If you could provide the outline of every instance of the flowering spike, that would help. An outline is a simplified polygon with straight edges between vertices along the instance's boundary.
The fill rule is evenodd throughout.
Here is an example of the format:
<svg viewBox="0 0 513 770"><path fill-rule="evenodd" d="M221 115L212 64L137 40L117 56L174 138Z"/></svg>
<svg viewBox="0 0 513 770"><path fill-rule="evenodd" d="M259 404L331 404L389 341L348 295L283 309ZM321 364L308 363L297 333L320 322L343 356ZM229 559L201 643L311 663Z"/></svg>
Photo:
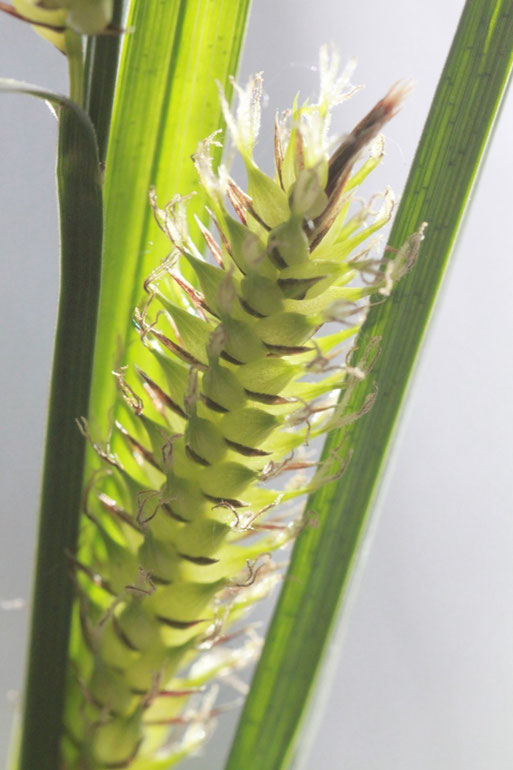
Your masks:
<svg viewBox="0 0 513 770"><path fill-rule="evenodd" d="M374 255L373 235L392 217L393 197L389 189L358 207L352 193L383 156L382 126L397 110L406 89L395 86L330 155L329 125L331 108L349 96L353 63L339 76L337 54L323 48L320 61L321 85L319 102L298 106L275 129L276 180L268 177L255 165L252 155L260 120L261 76L254 77L245 88L235 87L239 103L234 117L221 94L226 121L248 171L248 194L240 189L222 166L215 173L209 153L215 134L200 144L194 160L219 238L202 224L199 231L214 259L204 257L187 232L186 198L177 196L161 209L152 190L150 200L157 222L172 244L172 254L144 283L150 300L134 317L153 367L133 373L124 369L116 372L122 402L107 446L94 445L104 469L89 484L79 550L69 558L77 595L62 762L68 770L99 770L106 767L151 767L165 756L170 763L201 743L222 707L214 707L215 690L208 691L202 702L196 690L221 675L241 689L234 672L256 655L261 643L252 632L239 648L222 645L237 638L236 621L281 578L270 556L314 523L295 509L298 498L340 477L352 455L344 429L371 409L377 395L374 391L355 412L350 398L379 355L379 339L372 339L355 366L352 362L353 340L363 323L372 293L385 297L416 260L423 228L396 252ZM342 432L338 451L321 463L303 452L310 439L337 428ZM171 745L168 731L187 726L186 732ZM284 475L285 487L273 488L274 478ZM370 142L369 157L353 170ZM227 200L239 218L231 217ZM338 328L324 329L328 320Z"/></svg>

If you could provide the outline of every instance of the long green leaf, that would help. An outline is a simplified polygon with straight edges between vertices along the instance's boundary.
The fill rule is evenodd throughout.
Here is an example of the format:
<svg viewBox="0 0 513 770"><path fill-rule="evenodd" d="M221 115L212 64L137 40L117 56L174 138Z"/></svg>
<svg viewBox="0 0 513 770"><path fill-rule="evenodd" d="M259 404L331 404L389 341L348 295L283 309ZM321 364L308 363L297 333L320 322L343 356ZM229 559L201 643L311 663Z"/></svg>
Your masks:
<svg viewBox="0 0 513 770"><path fill-rule="evenodd" d="M56 770L61 716L63 704L73 588L69 578L66 551L74 551L81 497L84 442L76 427L75 418L87 412L99 291L102 232L102 212L98 152L93 126L86 113L70 100L35 86L3 80L0 89L28 94L51 102L59 112L59 143L57 173L60 215L61 247L61 282L50 398L39 525L39 535L33 597L30 642L21 741L20 770Z"/></svg>
<svg viewBox="0 0 513 770"><path fill-rule="evenodd" d="M228 76L235 74L250 0L155 0L151 2L132 1L126 26L130 30L124 42L106 166L104 262L91 405L93 433L104 438L107 434L116 395L115 381L111 372L121 363L132 364L130 345L139 337L130 327L131 315L141 296L143 281L169 250L169 244L155 225L148 201L149 188L154 185L161 201L166 202L176 193L186 193L199 188L190 157L200 140L218 128L222 121L215 79L228 86ZM204 197L198 193L190 209L199 213L204 205Z"/></svg>
<svg viewBox="0 0 513 770"><path fill-rule="evenodd" d="M429 114L390 239L390 246L397 248L425 220L429 225L418 264L393 293L392 301L373 307L358 343L362 353L372 338L382 336L381 353L371 376L356 393L353 405L356 411L375 381L379 396L371 413L354 424L346 433L346 446L354 450L351 462L340 482L327 486L308 501L309 508L318 514L319 528L306 531L297 541L289 570L231 752L226 770L276 770L288 766L294 752L294 743L333 622L347 591L348 582L362 539L376 483L423 334L506 86L513 62L513 0L468 0L466 5ZM333 435L325 447L324 458L340 444L341 435Z"/></svg>

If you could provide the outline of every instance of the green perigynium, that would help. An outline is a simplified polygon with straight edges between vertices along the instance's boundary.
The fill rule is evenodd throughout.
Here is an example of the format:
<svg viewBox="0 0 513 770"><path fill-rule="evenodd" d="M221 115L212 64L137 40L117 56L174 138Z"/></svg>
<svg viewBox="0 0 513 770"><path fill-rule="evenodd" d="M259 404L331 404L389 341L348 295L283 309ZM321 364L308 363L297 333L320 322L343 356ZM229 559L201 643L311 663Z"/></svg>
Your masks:
<svg viewBox="0 0 513 770"><path fill-rule="evenodd" d="M187 234L186 199L178 196L161 210L152 191L151 200L156 219L170 241L170 256L146 281L147 302L134 314L142 345L153 355L152 369L116 373L124 405L107 444L94 444L102 463L85 490L83 524L77 553L69 556L77 591L63 745L63 767L70 770L131 767L135 770L155 770L169 766L203 741L209 724L217 712L214 688L203 690L215 676L230 674L256 657L260 643L251 628L240 629L235 642L232 625L281 579L271 555L308 527L309 517L296 514L295 501L341 474L351 454L348 446L323 466L304 453L309 441L350 423L373 406L370 397L357 415L348 411L349 395L371 368L380 344L374 339L355 367L351 361L353 339L364 320L369 295L388 296L394 284L414 262L422 234L417 232L396 255L373 256L377 242L370 237L390 220L394 201L389 190L356 208L356 190L384 155L381 128L397 110L405 90L395 86L332 153L329 125L331 109L350 95L349 69L339 77L337 57L324 48L321 55L321 88L318 103L296 106L275 122L276 178L265 176L251 157L260 126L260 76L253 78L245 89L236 86L239 107L233 117L221 95L229 130L247 168L248 194L237 186L223 166L215 173L208 152L216 137L204 140L193 160L208 196L210 217L217 235L200 225L209 256ZM355 172L354 167L368 145L371 150ZM92 442L87 424L81 427Z"/></svg>

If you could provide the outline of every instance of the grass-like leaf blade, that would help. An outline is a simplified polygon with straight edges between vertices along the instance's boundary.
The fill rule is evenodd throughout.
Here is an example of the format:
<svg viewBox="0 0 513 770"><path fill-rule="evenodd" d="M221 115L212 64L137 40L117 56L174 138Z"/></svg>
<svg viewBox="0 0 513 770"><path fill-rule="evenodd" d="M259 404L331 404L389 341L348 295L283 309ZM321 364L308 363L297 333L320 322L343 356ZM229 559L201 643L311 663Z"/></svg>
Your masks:
<svg viewBox="0 0 513 770"><path fill-rule="evenodd" d="M161 203L165 203L176 193L198 192L190 207L191 213L201 211L204 205L190 157L200 140L218 128L222 121L215 79L229 88L228 77L236 72L250 0L180 0L176 2L131 2L126 26L130 31L124 40L106 164L104 261L91 402L92 427L95 434L104 439L108 431L117 390L111 371L121 364L132 364L131 345L139 338L130 323L133 310L141 299L143 281L170 249L170 245L156 226L148 201L150 187L155 186ZM152 362L141 361L141 349L136 344L137 361L151 371Z"/></svg>
<svg viewBox="0 0 513 770"><path fill-rule="evenodd" d="M507 84L513 60L513 0L468 0L466 5L429 114L390 239L390 246L397 248L425 220L429 225L417 267L400 283L390 302L373 307L358 343L362 352L371 338L381 336L381 354L371 375L354 396L356 410L375 381L379 396L371 413L353 424L347 435L347 446L353 449L353 457L342 479L316 493L308 502L309 508L316 511L320 527L306 530L295 545L289 571L225 770L281 769L288 767L294 754L294 742L306 707L333 622L346 595L348 583L361 542L378 477L417 353ZM334 433L324 449L325 457L340 444L341 436Z"/></svg>
<svg viewBox="0 0 513 770"><path fill-rule="evenodd" d="M27 94L50 102L59 113L59 142L57 172L61 243L61 283L50 395L40 511L38 545L33 594L31 627L19 766L23 770L55 770L63 703L73 587L69 578L66 552L74 549L82 490L82 475L85 446L75 423L76 416L87 413L99 292L102 236L102 210L98 150L93 126L87 114L68 98L31 85L2 80L0 90Z"/></svg>

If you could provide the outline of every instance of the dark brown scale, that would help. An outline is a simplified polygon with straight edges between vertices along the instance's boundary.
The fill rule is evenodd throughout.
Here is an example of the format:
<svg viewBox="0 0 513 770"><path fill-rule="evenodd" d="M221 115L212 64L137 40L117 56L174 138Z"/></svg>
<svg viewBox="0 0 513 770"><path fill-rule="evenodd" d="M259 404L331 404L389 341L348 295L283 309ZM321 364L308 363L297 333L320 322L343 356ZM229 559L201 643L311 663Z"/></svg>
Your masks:
<svg viewBox="0 0 513 770"><path fill-rule="evenodd" d="M376 137L386 123L394 116L404 97L404 90L393 87L356 126L351 133L334 152L329 160L328 173L328 179L325 190L329 200L326 209L316 218L310 240L312 250L320 243L334 222L343 205L343 193L354 164L363 148Z"/></svg>
<svg viewBox="0 0 513 770"><path fill-rule="evenodd" d="M277 281L278 285L286 298L291 299L301 300L305 298L310 288L328 276L323 275L305 279L300 279L290 278L286 279L280 278Z"/></svg>
<svg viewBox="0 0 513 770"><path fill-rule="evenodd" d="M247 224L246 215L248 211L248 204L249 198L236 184L233 179L229 179L226 192L228 199L233 207L239 219L243 225Z"/></svg>
<svg viewBox="0 0 513 770"><path fill-rule="evenodd" d="M248 304L243 298L239 297L239 302L242 307L248 314L261 319L267 317L263 314L257 311Z"/></svg>
<svg viewBox="0 0 513 770"><path fill-rule="evenodd" d="M154 329L149 330L150 333L169 350L176 354L178 358L182 360L186 363L197 368L201 371L205 371L208 367L193 356L182 347L170 339L160 332Z"/></svg>
<svg viewBox="0 0 513 770"><path fill-rule="evenodd" d="M264 342L264 344L269 351L267 355L269 357L278 357L290 355L296 355L311 352L314 348L307 346L297 346L275 345L270 344Z"/></svg>
<svg viewBox="0 0 513 770"><path fill-rule="evenodd" d="M161 585L166 586L171 585L172 581L161 577L156 575L152 573L151 578L152 582L156 585Z"/></svg>
<svg viewBox="0 0 513 770"><path fill-rule="evenodd" d="M260 393L254 392L247 389L244 389L248 397L253 400L262 403L270 405L275 405L286 404L290 403L293 399L277 395Z"/></svg>
<svg viewBox="0 0 513 770"><path fill-rule="evenodd" d="M115 633L119 640L129 649L133 651L140 652L139 648L134 644L131 641L127 635L123 630L120 625L115 615L112 615L112 626Z"/></svg>
<svg viewBox="0 0 513 770"><path fill-rule="evenodd" d="M238 443L225 438L225 441L228 446L235 451L245 456L256 457L261 457L268 456L272 453L266 451L254 448L244 445Z"/></svg>
<svg viewBox="0 0 513 770"><path fill-rule="evenodd" d="M183 517L174 511L168 503L162 503L160 507L167 515L177 521L184 523L190 523L190 520Z"/></svg>
<svg viewBox="0 0 513 770"><path fill-rule="evenodd" d="M235 358L225 351L224 351L220 354L220 358L221 358L234 365L243 365L243 362L242 362Z"/></svg>
<svg viewBox="0 0 513 770"><path fill-rule="evenodd" d="M169 395L162 390L146 373L139 369L137 369L138 373L143 381L144 387L157 408L160 411L159 407L162 406L166 407L179 416L185 419L186 415L183 409L175 402L171 399Z"/></svg>
<svg viewBox="0 0 513 770"><path fill-rule="evenodd" d="M183 291L190 299L192 304L195 308L200 316L205 320L205 313L202 311L212 312L206 302L204 296L180 275L170 270L169 274Z"/></svg>
<svg viewBox="0 0 513 770"><path fill-rule="evenodd" d="M187 455L192 461L197 463L203 466L210 466L211 464L192 449L189 444L185 444L185 450Z"/></svg>
<svg viewBox="0 0 513 770"><path fill-rule="evenodd" d="M235 183L233 179L229 178L227 189L227 196L243 225L247 225L247 219L246 214L248 214L267 231L271 230L270 226L258 215L253 206L252 198L248 195Z"/></svg>
<svg viewBox="0 0 513 770"><path fill-rule="evenodd" d="M242 501L236 499L217 497L203 493L202 493L205 498L215 503L220 505L225 504L234 508L240 508L247 507L248 504Z"/></svg>
<svg viewBox="0 0 513 770"><path fill-rule="evenodd" d="M268 250L268 254L271 261L277 269L284 269L290 266L287 263L280 254L277 247L274 247Z"/></svg>
<svg viewBox="0 0 513 770"><path fill-rule="evenodd" d="M221 269L224 269L223 256L221 248L217 242L210 233L201 222L202 221L198 220L198 224L201 233L216 262Z"/></svg>
<svg viewBox="0 0 513 770"><path fill-rule="evenodd" d="M215 559L210 557L202 556L193 556L179 552L178 556L196 565L201 566L209 566L218 563L220 559Z"/></svg>
<svg viewBox="0 0 513 770"><path fill-rule="evenodd" d="M177 630L185 630L193 627L201 623L209 622L208 619L199 619L191 621L181 621L174 619L167 618L162 616L156 615L156 619L161 623Z"/></svg>
<svg viewBox="0 0 513 770"><path fill-rule="evenodd" d="M233 257L231 245L220 224L212 210L208 207L205 208L215 226L220 238L223 247L230 256Z"/></svg>
<svg viewBox="0 0 513 770"><path fill-rule="evenodd" d="M161 469L152 452L146 448L138 441L116 420L116 426L127 442L133 449L135 453L140 455L143 459L156 468L160 470Z"/></svg>
<svg viewBox="0 0 513 770"><path fill-rule="evenodd" d="M141 529L137 523L129 513L116 504L117 503L104 493L100 493L97 497L99 501L106 510L140 533Z"/></svg>
<svg viewBox="0 0 513 770"><path fill-rule="evenodd" d="M214 411L221 413L227 413L230 411L211 399L207 397L202 394L201 398L204 404Z"/></svg>

